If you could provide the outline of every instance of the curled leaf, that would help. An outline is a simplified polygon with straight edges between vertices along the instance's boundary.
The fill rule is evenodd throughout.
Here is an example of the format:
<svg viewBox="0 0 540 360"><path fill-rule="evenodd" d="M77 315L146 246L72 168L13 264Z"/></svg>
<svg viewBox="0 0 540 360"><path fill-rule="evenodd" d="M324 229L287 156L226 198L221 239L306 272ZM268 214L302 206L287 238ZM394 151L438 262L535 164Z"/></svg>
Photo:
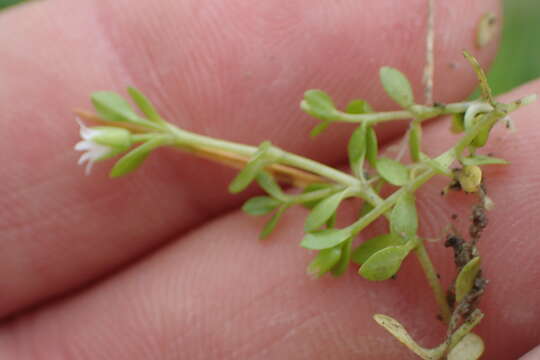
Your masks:
<svg viewBox="0 0 540 360"><path fill-rule="evenodd" d="M461 169L456 172L456 177L462 189L466 192L478 192L479 188L482 181L482 170L478 166L474 165L466 165Z"/></svg>
<svg viewBox="0 0 540 360"><path fill-rule="evenodd" d="M449 353L446 360L475 360L480 359L483 353L485 348L484 343L481 337L473 333L469 333L463 337L463 338Z"/></svg>
<svg viewBox="0 0 540 360"><path fill-rule="evenodd" d="M371 256L367 260L359 269L359 274L367 280L376 281L382 281L388 279L396 274L400 267L402 262L409 252L409 248L405 246L390 246L376 252Z"/></svg>
<svg viewBox="0 0 540 360"><path fill-rule="evenodd" d="M394 68L388 67L382 67L380 70L380 79L383 86L387 94L395 101L404 108L408 108L414 104L414 98L411 86L408 80L403 73Z"/></svg>
<svg viewBox="0 0 540 360"><path fill-rule="evenodd" d="M480 257L475 257L468 262L461 270L455 282L456 300L457 303L460 303L471 290L473 288L475 280L480 270Z"/></svg>
<svg viewBox="0 0 540 360"><path fill-rule="evenodd" d="M440 358L444 350L443 346L432 349L427 349L422 347L416 343L408 333L406 329L396 320L388 316L380 314L375 314L374 318L377 323L383 327L388 331L398 340L406 346L413 352L421 358L425 360L436 360Z"/></svg>

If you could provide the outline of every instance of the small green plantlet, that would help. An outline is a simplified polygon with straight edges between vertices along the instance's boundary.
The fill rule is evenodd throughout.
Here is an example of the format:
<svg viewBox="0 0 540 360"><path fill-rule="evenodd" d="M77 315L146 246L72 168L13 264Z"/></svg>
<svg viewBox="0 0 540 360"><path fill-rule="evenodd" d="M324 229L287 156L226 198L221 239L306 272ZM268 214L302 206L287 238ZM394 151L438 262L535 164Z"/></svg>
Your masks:
<svg viewBox="0 0 540 360"><path fill-rule="evenodd" d="M331 128L333 123L343 122L357 124L347 144L351 174L280 149L267 140L256 147L208 137L184 130L166 121L146 96L134 88L129 88L128 93L140 112L121 96L113 92L103 91L94 93L91 98L97 115L79 111L78 116L87 121L99 122L107 126L88 127L81 122L81 140L75 148L84 152L79 162L88 162L87 174L95 163L123 154L112 168L110 177L123 176L136 170L156 148L173 147L226 164L243 164L242 169L230 184L229 191L237 194L256 182L266 194L250 198L241 208L250 215L269 217L260 234L261 239L268 237L279 224L279 220L290 207L299 205L309 210L304 226L305 235L299 243L303 248L316 252L307 269L308 274L319 277L329 274L336 276L344 274L351 265L355 266L359 275L370 281L384 281L398 274L403 261L410 255L417 257L438 305L440 318L448 326L447 335L435 348L425 348L419 345L398 321L385 315L376 314L373 319L422 359L474 360L480 357L484 349L483 339L471 332L485 314L476 306L488 282L482 276L481 259L477 244L487 223L486 212L493 206L483 187L483 166L508 164L506 160L493 157L478 152L489 140L491 130L497 123L506 122L511 112L534 101L537 97L533 95L505 104L494 99L482 68L471 55L465 52L465 56L476 73L482 96L476 100L442 105L416 104L408 78L395 68L381 67L379 80L387 94L401 108L395 111L377 112L364 100L352 100L343 112L337 108L329 95L321 90L307 90L300 104L301 109L319 121L311 133L312 137ZM456 234L449 234L444 246L452 247L457 277L448 290L443 289L419 231L419 222L415 194L419 188L435 176L445 176L449 183L448 188L476 194L480 201L473 209L469 241ZM410 162L379 155L375 124L404 119L411 121L403 144L409 148ZM422 125L425 121L442 115L451 115L451 132L462 134L455 144L440 154L431 155L422 146ZM342 204L350 198L360 199L363 203L357 219L344 227L335 227L337 212ZM366 227L380 218L388 222L388 231L359 243L360 235ZM302 191L285 192L281 186L286 181ZM426 98L431 99L431 82L426 80ZM428 57L427 75L432 74L432 58ZM383 186L390 192L387 197L380 196ZM483 34L479 42L486 42Z"/></svg>

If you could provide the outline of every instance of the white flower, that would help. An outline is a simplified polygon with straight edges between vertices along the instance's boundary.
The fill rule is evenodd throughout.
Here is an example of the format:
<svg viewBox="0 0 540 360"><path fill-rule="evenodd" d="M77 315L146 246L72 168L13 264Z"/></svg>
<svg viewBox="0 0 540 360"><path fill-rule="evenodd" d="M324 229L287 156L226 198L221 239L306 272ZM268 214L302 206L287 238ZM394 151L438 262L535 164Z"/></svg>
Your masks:
<svg viewBox="0 0 540 360"><path fill-rule="evenodd" d="M87 161L85 172L87 176L90 172L94 162L103 160L109 158L127 150L131 145L131 135L129 131L123 128L109 127L100 127L88 128L78 119L76 119L80 127L80 135L82 139L75 145L74 149L78 151L84 151L78 161L79 166Z"/></svg>

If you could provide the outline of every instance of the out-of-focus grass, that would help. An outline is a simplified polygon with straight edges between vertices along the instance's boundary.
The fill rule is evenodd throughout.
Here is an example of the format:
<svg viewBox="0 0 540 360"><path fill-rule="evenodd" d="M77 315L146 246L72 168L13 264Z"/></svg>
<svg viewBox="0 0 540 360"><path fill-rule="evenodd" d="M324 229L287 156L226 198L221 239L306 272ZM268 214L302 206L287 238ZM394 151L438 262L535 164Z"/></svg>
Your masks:
<svg viewBox="0 0 540 360"><path fill-rule="evenodd" d="M505 92L532 79L540 77L540 0L504 0L504 26L501 47L488 77L495 94ZM0 10L24 2L29 0L0 0Z"/></svg>
<svg viewBox="0 0 540 360"><path fill-rule="evenodd" d="M8 7L14 5L21 3L27 0L0 0L0 10Z"/></svg>
<svg viewBox="0 0 540 360"><path fill-rule="evenodd" d="M504 25L500 50L488 75L488 79L495 94L503 93L532 79L540 77L540 0L504 0L504 7L505 12L504 21Z"/></svg>

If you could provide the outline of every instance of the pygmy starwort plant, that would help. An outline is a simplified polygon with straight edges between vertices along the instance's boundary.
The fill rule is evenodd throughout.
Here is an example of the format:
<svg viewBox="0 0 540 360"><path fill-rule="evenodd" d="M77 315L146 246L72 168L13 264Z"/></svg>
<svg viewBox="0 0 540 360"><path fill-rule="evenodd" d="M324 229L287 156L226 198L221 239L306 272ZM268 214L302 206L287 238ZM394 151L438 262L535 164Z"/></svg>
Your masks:
<svg viewBox="0 0 540 360"><path fill-rule="evenodd" d="M492 128L497 123L509 124L509 113L536 100L534 94L507 104L498 102L493 98L483 70L471 55L463 53L477 74L482 95L478 100L447 104L421 105L416 103L408 79L396 69L386 67L380 68L380 80L386 92L402 109L378 113L364 100L352 100L344 111L336 108L330 96L321 90L308 90L300 104L301 109L319 120L310 135L316 136L338 121L357 124L348 145L351 174L283 150L266 141L255 147L213 138L187 131L164 120L146 97L133 87L128 89L129 94L142 113L138 114L126 100L116 93L105 91L93 93L92 99L97 115L78 110L77 115L86 121L98 122L107 126L87 127L80 122L82 140L74 147L85 152L80 158L79 163L88 161L87 174L93 164L125 152L110 171L110 177L123 176L137 169L153 150L166 146L182 149L197 155L242 168L228 188L231 193L241 192L255 181L267 194L253 197L244 204L243 211L255 216L271 215L260 234L261 239L270 236L282 216L292 205L301 205L311 210L305 221L305 236L299 245L318 252L306 269L314 278L329 273L335 276L342 275L352 263L358 265L358 274L369 281L383 281L396 276L404 259L412 253L418 258L438 305L440 319L449 326L447 336L436 348L424 348L417 344L398 321L385 315L375 314L374 319L422 359L477 359L485 349L481 338L471 332L484 315L476 305L488 282L482 277L481 258L476 246L487 223L486 211L493 206L484 189L481 166L493 164L506 164L505 160L478 153L487 142ZM478 194L479 202L473 209L469 241L455 232L449 233L444 246L453 248L457 277L448 291L443 289L422 238L418 235L418 215L415 202L415 191L436 175L448 177L449 185L443 192L453 189ZM410 154L410 163L379 155L375 125L399 119L411 119L409 128L405 136ZM452 147L437 156L430 156L422 146L422 123L440 115L451 115L451 131L463 134ZM363 202L358 219L346 227L335 227L336 213L341 204L348 198L361 198ZM381 216L390 224L387 232L369 239L354 247L353 242L366 227ZM285 192L280 184L289 183L303 191L293 194ZM382 197L380 193L384 185L394 190L388 197Z"/></svg>

